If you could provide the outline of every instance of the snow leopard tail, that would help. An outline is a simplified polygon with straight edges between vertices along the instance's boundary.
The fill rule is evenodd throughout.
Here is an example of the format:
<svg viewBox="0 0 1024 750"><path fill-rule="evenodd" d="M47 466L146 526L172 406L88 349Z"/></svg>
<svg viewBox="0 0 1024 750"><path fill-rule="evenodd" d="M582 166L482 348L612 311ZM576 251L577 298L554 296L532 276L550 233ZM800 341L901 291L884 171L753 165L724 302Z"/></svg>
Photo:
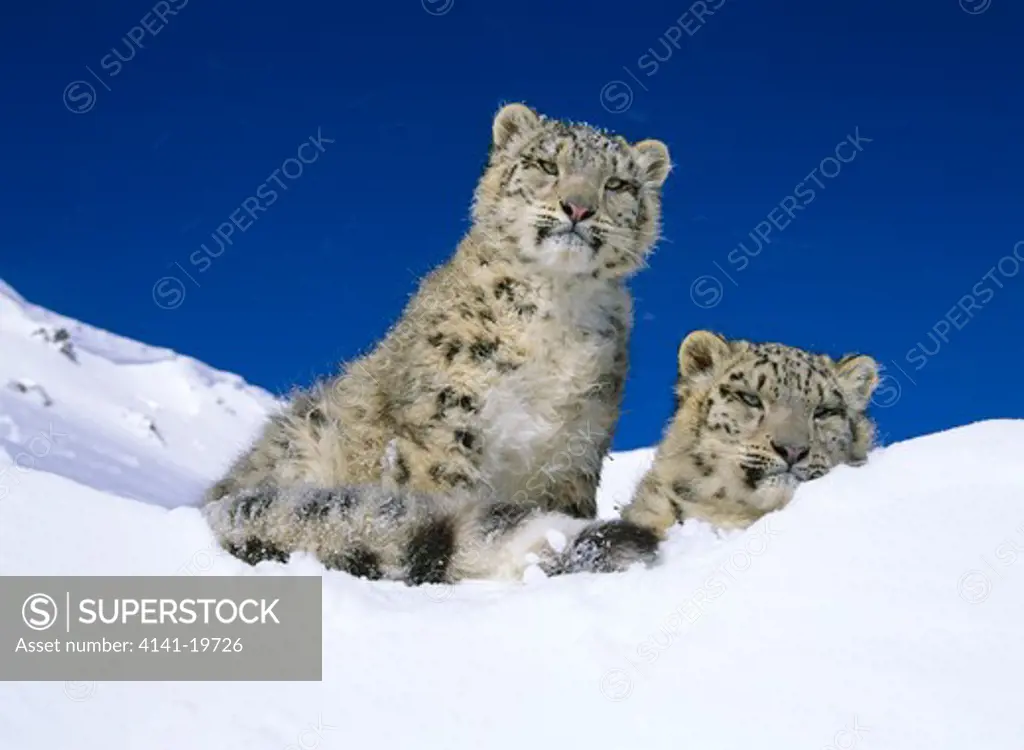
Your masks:
<svg viewBox="0 0 1024 750"><path fill-rule="evenodd" d="M412 585L453 582L465 579L520 579L527 566L535 564L549 576L579 572L611 572L623 570L637 562L650 563L655 559L659 539L652 531L623 520L585 520L504 502L484 502L467 494L439 497L369 484L331 488L304 486L284 488L266 485L232 493L203 507L204 514L222 545L233 555L253 565L264 560L286 561L292 553L301 551L315 555L325 567L372 579L400 580Z"/></svg>

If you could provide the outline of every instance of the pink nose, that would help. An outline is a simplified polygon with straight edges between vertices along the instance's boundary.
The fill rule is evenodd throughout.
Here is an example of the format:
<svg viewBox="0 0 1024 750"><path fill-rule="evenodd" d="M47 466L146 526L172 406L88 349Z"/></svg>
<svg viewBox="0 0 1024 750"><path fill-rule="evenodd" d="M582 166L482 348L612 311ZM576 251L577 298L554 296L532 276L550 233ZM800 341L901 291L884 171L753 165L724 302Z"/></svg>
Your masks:
<svg viewBox="0 0 1024 750"><path fill-rule="evenodd" d="M563 212L574 222L579 222L593 215L594 211L590 208L567 201L563 201L561 205Z"/></svg>
<svg viewBox="0 0 1024 750"><path fill-rule="evenodd" d="M809 449L806 445L786 444L779 444L773 441L771 445L776 452L791 466L798 462L809 454Z"/></svg>

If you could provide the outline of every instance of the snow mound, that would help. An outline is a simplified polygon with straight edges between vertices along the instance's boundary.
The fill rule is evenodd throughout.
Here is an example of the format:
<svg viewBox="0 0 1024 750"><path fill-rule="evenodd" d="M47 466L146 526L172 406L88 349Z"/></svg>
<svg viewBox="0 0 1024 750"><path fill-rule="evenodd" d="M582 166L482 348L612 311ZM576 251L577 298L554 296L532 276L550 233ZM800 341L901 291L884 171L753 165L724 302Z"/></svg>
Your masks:
<svg viewBox="0 0 1024 750"><path fill-rule="evenodd" d="M988 421L875 450L864 468L843 467L800 488L792 504L743 532L722 533L695 521L672 530L657 567L612 575L580 575L507 584L481 582L414 588L326 571L308 556L251 568L220 551L192 503L280 402L239 378L180 355L110 334L31 305L0 281L0 575L323 575L323 681L319 683L0 683L0 748L315 750L406 747L511 750L543 748L830 750L1021 750L1020 679L1024 671L1024 421ZM600 516L614 517L652 461L653 451L644 449L608 457L599 494Z"/></svg>
<svg viewBox="0 0 1024 750"><path fill-rule="evenodd" d="M673 530L658 567L613 575L581 575L517 584L478 583L410 588L398 583L365 581L324 569L308 557L250 568L218 551L195 508L169 509L114 496L45 472L26 470L15 493L0 505L0 572L8 574L324 575L323 683L0 683L0 747L159 748L267 748L432 747L514 750L531 747L658 748L716 750L856 747L868 750L1019 750L1024 608L1024 420L981 423L876 450L864 468L843 467L799 490L792 504L743 532L721 533L694 521ZM628 492L651 457L648 450L612 456L601 490L602 515L613 515L617 495Z"/></svg>

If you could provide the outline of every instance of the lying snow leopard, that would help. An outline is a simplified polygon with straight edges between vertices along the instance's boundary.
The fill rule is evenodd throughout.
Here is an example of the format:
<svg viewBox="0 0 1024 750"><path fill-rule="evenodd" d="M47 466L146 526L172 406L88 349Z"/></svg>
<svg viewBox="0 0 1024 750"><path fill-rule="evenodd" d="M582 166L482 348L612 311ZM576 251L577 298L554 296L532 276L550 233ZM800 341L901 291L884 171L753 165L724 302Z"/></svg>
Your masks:
<svg viewBox="0 0 1024 750"><path fill-rule="evenodd" d="M644 476L631 503L623 509L622 518L661 534L678 521L697 517L724 528L745 528L766 513L787 505L799 483L822 476L838 464L863 464L874 439L874 426L865 412L879 376L876 361L864 355L846 357L835 363L829 357L778 344L758 344L740 340L728 341L711 332L697 331L687 336L679 347L675 412L649 471Z"/></svg>
<svg viewBox="0 0 1024 750"><path fill-rule="evenodd" d="M585 125L547 119L521 104L510 104L496 114L488 163L474 195L473 224L451 260L428 275L396 325L370 354L348 364L341 375L299 396L285 413L271 419L260 439L206 495L206 512L216 534L230 551L245 560L281 559L298 549L314 552L328 565L371 577L397 578L416 583L498 575L504 564L483 553L469 566L461 556L464 546L480 551L480 543L545 555L548 528L566 534L564 554L546 564L550 572L615 568L654 554L653 536L622 522L580 523L595 516L597 479L621 405L632 311L625 280L643 266L659 232L661 187L670 170L668 149L653 139L634 143Z"/></svg>

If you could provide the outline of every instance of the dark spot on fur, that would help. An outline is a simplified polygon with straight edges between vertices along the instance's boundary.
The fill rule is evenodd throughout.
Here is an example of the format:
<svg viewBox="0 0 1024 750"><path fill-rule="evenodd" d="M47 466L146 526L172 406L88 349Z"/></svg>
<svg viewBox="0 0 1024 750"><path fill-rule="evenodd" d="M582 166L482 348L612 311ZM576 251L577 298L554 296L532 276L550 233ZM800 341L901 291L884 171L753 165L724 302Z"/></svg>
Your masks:
<svg viewBox="0 0 1024 750"><path fill-rule="evenodd" d="M230 543L225 545L225 549L235 557L249 564L254 566L260 562L268 560L285 563L289 558L288 553L276 545L268 541L250 538L240 544Z"/></svg>
<svg viewBox="0 0 1024 750"><path fill-rule="evenodd" d="M342 513L347 511L354 507L358 501L357 493L352 488L335 488L325 491L324 503L330 508L336 509Z"/></svg>
<svg viewBox="0 0 1024 750"><path fill-rule="evenodd" d="M537 306L533 304L528 303L519 305L516 308L519 315L526 318L532 317L537 311Z"/></svg>
<svg viewBox="0 0 1024 750"><path fill-rule="evenodd" d="M449 387L444 387L438 394L436 399L439 409L443 410L455 400L455 392L453 388Z"/></svg>
<svg viewBox="0 0 1024 750"><path fill-rule="evenodd" d="M598 522L583 530L576 538L566 553L563 572L595 572L606 573L624 570L636 562L652 563L656 557L659 540L657 535L651 530L623 520L611 520Z"/></svg>
<svg viewBox="0 0 1024 750"><path fill-rule="evenodd" d="M489 535L507 532L516 528L526 519L533 514L533 509L527 505L505 502L499 502L490 506L484 511L480 521L480 528L484 535Z"/></svg>
<svg viewBox="0 0 1024 750"><path fill-rule="evenodd" d="M517 370L521 366L518 364L506 361L500 361L496 363L496 368L498 372L503 374Z"/></svg>
<svg viewBox="0 0 1024 750"><path fill-rule="evenodd" d="M444 339L444 335L440 333L435 333L428 336L427 340L430 345L436 347L440 346Z"/></svg>
<svg viewBox="0 0 1024 750"><path fill-rule="evenodd" d="M402 485L406 484L409 481L411 474L408 464L404 456L399 451L396 455L396 470L394 478L397 484Z"/></svg>
<svg viewBox="0 0 1024 750"><path fill-rule="evenodd" d="M749 489L756 489L759 481L763 478L764 474L762 469L755 467L743 467L745 478L745 483Z"/></svg>
<svg viewBox="0 0 1024 750"><path fill-rule="evenodd" d="M449 344L445 355L446 359L449 363L453 361L456 355L460 352L462 347L460 342L453 342Z"/></svg>
<svg viewBox="0 0 1024 750"><path fill-rule="evenodd" d="M681 499L689 499L692 491L691 484L683 480L679 480L672 483L671 488L673 493Z"/></svg>
<svg viewBox="0 0 1024 750"><path fill-rule="evenodd" d="M503 277L496 282L494 286L494 296L498 299L505 299L509 301L513 301L515 296L515 289L517 282L510 277Z"/></svg>
<svg viewBox="0 0 1024 750"><path fill-rule="evenodd" d="M416 530L409 541L405 559L407 582L413 585L428 583L441 583L446 581L448 568L455 549L455 529L451 518L438 518L431 520Z"/></svg>
<svg viewBox="0 0 1024 750"><path fill-rule="evenodd" d="M468 488L472 486L472 482L468 476L461 472L446 472L445 467L439 464L434 464L428 470L428 475L436 482L451 487L464 487Z"/></svg>
<svg viewBox="0 0 1024 750"><path fill-rule="evenodd" d="M713 498L717 500L721 500L725 499L726 495L726 491L723 487L713 493Z"/></svg>
<svg viewBox="0 0 1024 750"><path fill-rule="evenodd" d="M319 406L315 406L308 413L307 417L311 425L315 427L322 427L327 421L326 416L323 411Z"/></svg>
<svg viewBox="0 0 1024 750"><path fill-rule="evenodd" d="M671 502L672 510L677 522L681 524L685 523L686 517L682 506L680 502L675 502L673 497L673 502Z"/></svg>
<svg viewBox="0 0 1024 750"><path fill-rule="evenodd" d="M315 520L325 520L329 514L331 509L329 505L323 502L319 497L308 501L295 509L295 514L302 522L309 522Z"/></svg>
<svg viewBox="0 0 1024 750"><path fill-rule="evenodd" d="M236 502L232 510L232 520L236 521L239 516L246 521L259 519L269 508L274 499L274 495L270 490L266 490L261 494L244 498Z"/></svg>
<svg viewBox="0 0 1024 750"><path fill-rule="evenodd" d="M486 359L492 356L497 349L498 345L498 341L492 341L476 340L470 346L469 351L474 360L479 361Z"/></svg>
<svg viewBox="0 0 1024 750"><path fill-rule="evenodd" d="M364 547L359 546L347 552L327 555L322 559L325 568L342 571L354 576L371 580L378 580L382 578L382 572L378 555Z"/></svg>
<svg viewBox="0 0 1024 750"><path fill-rule="evenodd" d="M460 397L458 402L461 409L472 412L476 411L473 401L472 397L468 395L464 395Z"/></svg>
<svg viewBox="0 0 1024 750"><path fill-rule="evenodd" d="M449 474L446 478L448 484L453 487L461 487L470 488L472 484L469 478L466 474L459 472L454 472Z"/></svg>
<svg viewBox="0 0 1024 750"><path fill-rule="evenodd" d="M303 522L322 521L328 518L332 510L337 510L342 513L350 509L356 504L358 499L355 492L349 489L337 488L333 489L320 489L307 501L295 509L295 515Z"/></svg>
<svg viewBox="0 0 1024 750"><path fill-rule="evenodd" d="M455 440L465 448L470 450L474 447L475 441L475 436L471 431L460 429L455 429L454 434Z"/></svg>

